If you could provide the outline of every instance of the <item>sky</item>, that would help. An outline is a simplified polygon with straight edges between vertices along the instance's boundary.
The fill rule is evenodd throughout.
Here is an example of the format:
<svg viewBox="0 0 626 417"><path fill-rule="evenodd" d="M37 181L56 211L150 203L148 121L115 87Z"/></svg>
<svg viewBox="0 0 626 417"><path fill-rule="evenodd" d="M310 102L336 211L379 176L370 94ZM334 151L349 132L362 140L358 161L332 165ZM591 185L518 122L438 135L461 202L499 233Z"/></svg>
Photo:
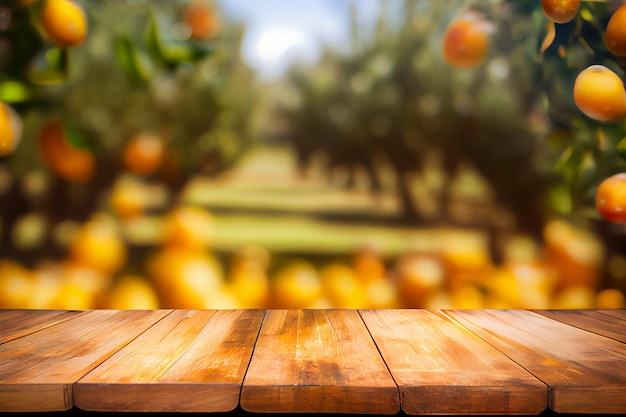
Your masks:
<svg viewBox="0 0 626 417"><path fill-rule="evenodd" d="M359 18L365 22L373 19L378 10L379 0L219 0L219 6L223 13L248 24L248 30L242 52L247 63L256 69L261 77L270 80L278 78L290 63L296 60L315 60L321 51L321 41L336 45L347 44L349 37L349 9L352 2L357 2Z"/></svg>

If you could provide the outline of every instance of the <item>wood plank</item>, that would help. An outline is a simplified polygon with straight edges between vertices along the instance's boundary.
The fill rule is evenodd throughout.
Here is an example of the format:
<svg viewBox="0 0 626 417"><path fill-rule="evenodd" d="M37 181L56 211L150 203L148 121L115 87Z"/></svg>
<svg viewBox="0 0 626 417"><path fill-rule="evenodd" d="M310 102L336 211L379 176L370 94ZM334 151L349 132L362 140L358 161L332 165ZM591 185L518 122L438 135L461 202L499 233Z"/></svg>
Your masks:
<svg viewBox="0 0 626 417"><path fill-rule="evenodd" d="M445 312L514 360L549 386L548 406L554 411L560 413L580 413L613 414L626 413L626 345L616 341L560 322L530 311L518 310L460 310Z"/></svg>
<svg viewBox="0 0 626 417"><path fill-rule="evenodd" d="M398 390L358 312L354 310L269 310L266 315L244 382L241 395L241 406L244 410L252 412L303 413L396 414L400 409Z"/></svg>
<svg viewBox="0 0 626 417"><path fill-rule="evenodd" d="M93 310L77 315L72 319L64 321L0 345L0 410L26 412L64 411L73 407L72 385L81 377L160 319L170 312L162 310L136 311Z"/></svg>
<svg viewBox="0 0 626 417"><path fill-rule="evenodd" d="M365 310L360 313L399 388L402 410L408 414L419 414L423 415L444 414L452 415L461 414L537 414L547 408L547 386L497 350L466 329L454 323L445 316L440 316L426 310Z"/></svg>
<svg viewBox="0 0 626 417"><path fill-rule="evenodd" d="M532 310L535 312L550 318L603 336L608 337L626 344L626 321L613 318L602 310Z"/></svg>
<svg viewBox="0 0 626 417"><path fill-rule="evenodd" d="M0 310L0 344L35 332L63 321L68 320L79 314L83 314L85 312L77 311L45 310L12 309L10 310Z"/></svg>
<svg viewBox="0 0 626 417"><path fill-rule="evenodd" d="M615 319L619 319L625 321L626 321L626 309L603 309L605 310L600 310L601 313Z"/></svg>
<svg viewBox="0 0 626 417"><path fill-rule="evenodd" d="M167 412L225 412L234 410L239 405L239 396L243 380L264 315L264 310L249 310L191 311L177 310L151 328L84 377L74 387L75 405L82 410L93 411Z"/></svg>

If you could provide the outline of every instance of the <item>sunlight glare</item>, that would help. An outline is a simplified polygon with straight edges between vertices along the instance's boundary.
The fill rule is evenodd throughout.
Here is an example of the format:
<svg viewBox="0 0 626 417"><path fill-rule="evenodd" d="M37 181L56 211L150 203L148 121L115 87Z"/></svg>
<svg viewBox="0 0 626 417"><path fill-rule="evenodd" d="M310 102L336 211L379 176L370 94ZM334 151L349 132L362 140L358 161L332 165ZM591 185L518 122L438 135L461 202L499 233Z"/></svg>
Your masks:
<svg viewBox="0 0 626 417"><path fill-rule="evenodd" d="M257 54L261 60L268 61L276 60L280 58L292 47L303 43L305 40L304 34L299 30L292 28L281 28L273 27L262 34L257 42L256 49Z"/></svg>

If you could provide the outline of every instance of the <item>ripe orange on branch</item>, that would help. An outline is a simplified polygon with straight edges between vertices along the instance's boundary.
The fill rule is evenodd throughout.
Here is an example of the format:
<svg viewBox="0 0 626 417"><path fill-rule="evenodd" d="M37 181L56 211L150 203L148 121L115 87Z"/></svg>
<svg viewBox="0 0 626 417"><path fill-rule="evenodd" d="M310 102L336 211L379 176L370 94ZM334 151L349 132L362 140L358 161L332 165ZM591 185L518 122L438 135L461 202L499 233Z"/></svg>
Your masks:
<svg viewBox="0 0 626 417"><path fill-rule="evenodd" d="M614 55L622 57L626 57L626 5L623 5L613 13L608 23L605 34L605 40L608 50Z"/></svg>
<svg viewBox="0 0 626 417"><path fill-rule="evenodd" d="M164 153L164 145L159 137L150 133L142 132L134 136L128 143L124 151L124 163L127 169L136 174L141 175L148 175L154 173L161 165Z"/></svg>
<svg viewBox="0 0 626 417"><path fill-rule="evenodd" d="M0 157L8 156L14 152L21 139L22 125L21 119L12 107L4 103L0 102Z"/></svg>
<svg viewBox="0 0 626 417"><path fill-rule="evenodd" d="M219 30L220 24L218 17L212 8L200 0L191 0L185 8L183 15L184 22L189 26L191 33L191 38L195 40L203 40L210 39L216 36Z"/></svg>
<svg viewBox="0 0 626 417"><path fill-rule="evenodd" d="M623 83L620 77L607 67L600 65L592 65L580 72L575 81L573 92L575 102L579 109L587 116L595 120L603 122L616 122L626 117L626 91Z"/></svg>
<svg viewBox="0 0 626 417"><path fill-rule="evenodd" d="M608 221L613 222L626 222L626 173L619 173L607 178L600 183L596 195L596 208L601 216Z"/></svg>
<svg viewBox="0 0 626 417"><path fill-rule="evenodd" d="M45 124L39 132L38 141L39 153L46 164L58 175L62 178L68 181L78 183L85 183L92 179L95 172L96 162L93 153L85 149L79 149L70 144L67 138L65 127L58 121L54 120Z"/></svg>
<svg viewBox="0 0 626 417"><path fill-rule="evenodd" d="M69 0L45 0L41 14L41 22L46 34L52 42L62 47L72 47L83 43L87 35L88 29L88 24L86 15L82 7L76 2Z"/></svg>
<svg viewBox="0 0 626 417"><path fill-rule="evenodd" d="M581 0L542 0L542 7L545 14L548 18L556 23L560 23L561 24L566 23L574 19L578 13L580 6Z"/></svg>
<svg viewBox="0 0 626 417"><path fill-rule="evenodd" d="M451 65L457 67L472 67L481 63L487 54L489 47L489 33L491 30L491 25L481 17L470 14L452 22L445 31L443 39L443 55L445 60Z"/></svg>

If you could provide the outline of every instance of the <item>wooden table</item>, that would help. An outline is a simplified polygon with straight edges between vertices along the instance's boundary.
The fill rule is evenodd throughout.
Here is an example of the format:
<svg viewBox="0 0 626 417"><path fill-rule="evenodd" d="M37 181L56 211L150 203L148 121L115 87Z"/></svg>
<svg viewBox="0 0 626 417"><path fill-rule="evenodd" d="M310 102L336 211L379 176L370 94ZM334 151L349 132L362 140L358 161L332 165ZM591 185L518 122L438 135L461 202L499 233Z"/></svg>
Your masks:
<svg viewBox="0 0 626 417"><path fill-rule="evenodd" d="M0 310L0 411L40 412L68 410L150 412L227 412L235 409L264 413L431 414L538 414L543 412L613 414L626 413L626 310L404 310L171 310L127 311L105 310L73 311Z"/></svg>

